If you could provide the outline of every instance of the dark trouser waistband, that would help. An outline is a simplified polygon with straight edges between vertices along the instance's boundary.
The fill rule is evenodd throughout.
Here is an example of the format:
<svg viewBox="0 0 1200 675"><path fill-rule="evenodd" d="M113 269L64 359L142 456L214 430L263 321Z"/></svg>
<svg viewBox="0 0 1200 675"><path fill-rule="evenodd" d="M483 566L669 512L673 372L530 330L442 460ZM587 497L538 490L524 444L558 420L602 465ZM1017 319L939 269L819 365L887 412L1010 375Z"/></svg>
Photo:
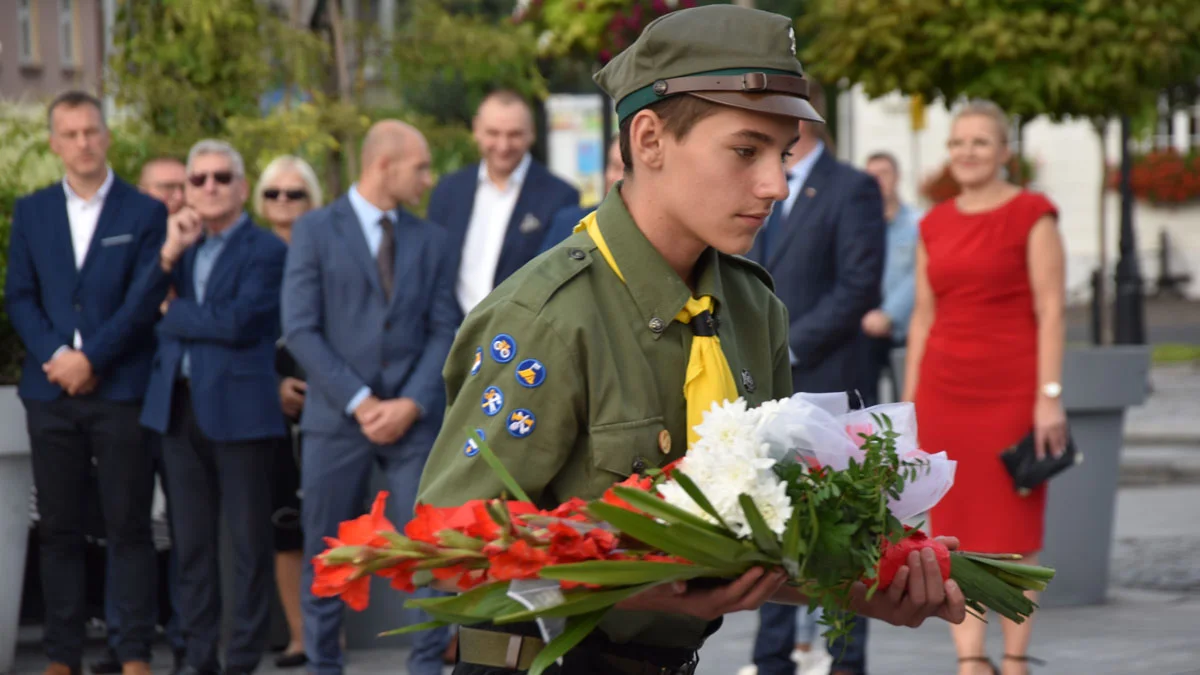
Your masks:
<svg viewBox="0 0 1200 675"><path fill-rule="evenodd" d="M699 662L695 650L614 643L595 631L564 658L567 666L573 661L588 664L591 671L610 673L614 675L693 675ZM527 670L546 645L540 638L488 629L464 627L460 631L459 653L461 662L489 667L519 670ZM574 672L572 668L564 667L564 672Z"/></svg>

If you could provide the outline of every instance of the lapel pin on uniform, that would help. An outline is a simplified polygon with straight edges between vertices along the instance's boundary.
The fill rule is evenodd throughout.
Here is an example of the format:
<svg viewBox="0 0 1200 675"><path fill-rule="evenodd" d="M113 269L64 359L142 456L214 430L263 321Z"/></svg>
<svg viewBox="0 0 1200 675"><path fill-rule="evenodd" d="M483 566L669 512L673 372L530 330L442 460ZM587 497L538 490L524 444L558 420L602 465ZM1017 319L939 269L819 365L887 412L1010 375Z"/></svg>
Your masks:
<svg viewBox="0 0 1200 675"><path fill-rule="evenodd" d="M815 197L818 191L813 187L808 187L804 189L804 193L806 197L811 198Z"/></svg>

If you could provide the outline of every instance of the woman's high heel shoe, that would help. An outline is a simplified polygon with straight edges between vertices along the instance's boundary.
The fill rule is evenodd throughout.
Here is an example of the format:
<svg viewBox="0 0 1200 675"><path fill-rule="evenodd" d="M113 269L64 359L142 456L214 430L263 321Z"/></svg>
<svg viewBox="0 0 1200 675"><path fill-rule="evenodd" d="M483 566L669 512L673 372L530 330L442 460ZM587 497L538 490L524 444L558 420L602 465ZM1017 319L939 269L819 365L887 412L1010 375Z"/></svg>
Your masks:
<svg viewBox="0 0 1200 675"><path fill-rule="evenodd" d="M1014 661L1026 664L1026 672L1030 671L1029 670L1028 664L1032 664L1042 666L1046 665L1046 662L1040 659L1026 655L1015 655L1005 654L1003 657L1004 660Z"/></svg>

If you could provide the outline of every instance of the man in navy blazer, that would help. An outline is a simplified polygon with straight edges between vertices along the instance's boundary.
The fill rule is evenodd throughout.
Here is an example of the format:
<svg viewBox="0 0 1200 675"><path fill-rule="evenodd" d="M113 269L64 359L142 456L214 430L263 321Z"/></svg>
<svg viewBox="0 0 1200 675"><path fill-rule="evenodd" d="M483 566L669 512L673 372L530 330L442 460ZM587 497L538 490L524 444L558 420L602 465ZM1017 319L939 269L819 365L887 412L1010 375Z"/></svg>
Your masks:
<svg viewBox="0 0 1200 675"><path fill-rule="evenodd" d="M418 204L432 183L430 153L424 137L410 125L386 119L373 125L363 142L361 176L350 192L327 207L307 213L294 225L285 274L282 315L287 347L308 376L308 392L300 423L302 435L302 521L307 562L326 549L323 537L336 536L339 523L357 517L367 508L367 482L375 464L381 466L390 489L389 506L399 528L411 518L421 471L440 426L446 400L442 369L462 316L454 297L454 250L447 232L401 208ZM315 675L341 675L344 666L340 644L343 603L339 600L312 595L313 567L305 562L302 602L307 656ZM445 628L418 633L406 668L411 675L440 675L449 634Z"/></svg>
<svg viewBox="0 0 1200 675"><path fill-rule="evenodd" d="M823 124L803 121L799 123L800 139L793 148L788 174L789 198L777 204L748 256L764 265L774 278L776 293L787 307L794 390L799 393L850 392L859 384L866 336L860 331L863 315L879 305L886 236L882 197L877 182L870 176L838 161L824 139L829 138ZM794 674L797 664L790 659L796 639L796 608L768 603L760 609L761 621L754 652L758 675ZM865 670L866 619L855 621L854 638L844 651L837 640L829 648L835 659L832 673L861 675ZM810 82L813 105L823 114L824 94Z"/></svg>
<svg viewBox="0 0 1200 675"><path fill-rule="evenodd" d="M111 550L113 593L122 628L115 650L126 674L147 674L155 617L151 588L156 566L150 528L154 460L136 420L153 358L152 329L165 288L150 285L142 271L155 266L165 233L166 207L115 177L105 160L110 138L98 99L83 92L66 92L50 103L50 148L64 161L65 179L19 200L14 207L6 282L6 309L26 351L18 393L26 409L38 503L42 587L46 609L44 645L50 662L47 675L74 675L80 671L85 637L86 608L84 523L91 466L95 460L107 542Z"/></svg>
<svg viewBox="0 0 1200 675"><path fill-rule="evenodd" d="M181 625L187 642L182 675L242 675L254 671L267 645L273 558L270 485L275 443L287 433L278 406L274 361L275 343L280 334L278 317L286 245L272 233L255 225L243 209L248 192L243 161L238 152L222 141L206 140L193 145L187 161L186 207L170 219L167 238L153 272L176 289L177 297L167 301L157 330L158 346L140 422L161 434L177 559ZM222 620L219 548L221 513L225 513L237 572L233 585L237 599L223 668L218 657Z"/></svg>
<svg viewBox="0 0 1200 675"><path fill-rule="evenodd" d="M463 314L469 313L493 288L538 254L555 213L569 206L579 206L580 196L578 190L557 177L528 154L534 140L533 116L528 104L517 94L502 89L483 99L473 122L473 133L483 160L442 179L432 194L428 209L428 218L449 231L451 240L459 247L454 280L456 296Z"/></svg>

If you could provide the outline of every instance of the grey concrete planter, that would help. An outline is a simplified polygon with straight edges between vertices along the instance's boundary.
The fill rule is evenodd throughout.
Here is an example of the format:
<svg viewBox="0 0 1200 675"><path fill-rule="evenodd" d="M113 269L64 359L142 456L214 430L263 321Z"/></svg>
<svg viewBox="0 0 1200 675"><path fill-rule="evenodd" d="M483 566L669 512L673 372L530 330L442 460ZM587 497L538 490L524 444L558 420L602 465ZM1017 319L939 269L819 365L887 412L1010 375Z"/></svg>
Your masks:
<svg viewBox="0 0 1200 675"><path fill-rule="evenodd" d="M0 386L0 430L4 430L0 442L0 543L0 570L4 570L0 580L0 673L11 672L18 636L19 619L30 519L30 494L32 479L30 459L30 445L27 433L24 409L14 386Z"/></svg>
<svg viewBox="0 0 1200 675"><path fill-rule="evenodd" d="M1064 402L1072 435L1086 460L1052 480L1048 497L1044 550L1041 562L1057 569L1056 578L1040 601L1043 606L1075 606L1100 604L1106 601L1114 514L1126 408L1142 403L1146 397L1150 356L1149 348L1141 346L1115 346L1111 347L1067 349L1064 360ZM893 356L902 389L904 351L898 349Z"/></svg>

